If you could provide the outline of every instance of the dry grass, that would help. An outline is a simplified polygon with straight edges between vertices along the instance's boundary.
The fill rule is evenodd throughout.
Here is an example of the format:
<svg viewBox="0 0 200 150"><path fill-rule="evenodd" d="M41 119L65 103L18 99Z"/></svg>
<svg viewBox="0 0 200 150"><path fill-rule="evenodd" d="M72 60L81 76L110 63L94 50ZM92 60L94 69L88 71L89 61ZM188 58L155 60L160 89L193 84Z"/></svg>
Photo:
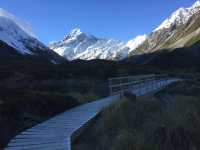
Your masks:
<svg viewBox="0 0 200 150"><path fill-rule="evenodd" d="M198 83L186 82L184 83L178 83L174 85L167 88L154 97L149 98L137 99L136 101L132 101L128 99L124 99L108 108L103 111L97 120L96 123L91 126L91 128L85 131L85 135L75 142L74 150L121 150L189 150L200 149L200 98L198 93L200 93L200 87ZM172 95L173 103L166 107L162 106L165 105L161 102L160 95L164 96L167 95ZM184 85L186 88L182 89Z"/></svg>

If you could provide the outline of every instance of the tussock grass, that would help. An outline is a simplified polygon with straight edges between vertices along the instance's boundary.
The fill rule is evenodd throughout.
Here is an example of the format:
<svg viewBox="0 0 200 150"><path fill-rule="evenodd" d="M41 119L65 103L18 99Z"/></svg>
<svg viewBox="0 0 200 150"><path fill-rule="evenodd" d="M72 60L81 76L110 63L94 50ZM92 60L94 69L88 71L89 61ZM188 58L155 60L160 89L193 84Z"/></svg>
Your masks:
<svg viewBox="0 0 200 150"><path fill-rule="evenodd" d="M106 109L102 112L97 121L90 129L86 131L85 136L81 137L81 139L76 141L74 148L74 150L79 150L79 147L75 145L82 145L82 150L86 149L89 150L189 150L200 149L200 98L198 93L200 93L199 87L200 87L198 83L187 82L183 83L176 83L174 86L170 86L157 94L164 96L168 95L172 95L172 99L170 100L174 102L167 107L163 107L164 104L161 101L160 96L156 95L153 97L140 98L134 101L130 99L125 98ZM186 87L184 90L182 86Z"/></svg>
<svg viewBox="0 0 200 150"><path fill-rule="evenodd" d="M98 99L99 97L103 97L107 94L104 90L106 86L102 80L92 79L94 80L84 79L50 79L40 80L30 76L23 74L16 73L14 76L3 79L0 79L0 134L0 149L6 146L6 145L14 136L27 129L58 114L78 105L91 101Z"/></svg>

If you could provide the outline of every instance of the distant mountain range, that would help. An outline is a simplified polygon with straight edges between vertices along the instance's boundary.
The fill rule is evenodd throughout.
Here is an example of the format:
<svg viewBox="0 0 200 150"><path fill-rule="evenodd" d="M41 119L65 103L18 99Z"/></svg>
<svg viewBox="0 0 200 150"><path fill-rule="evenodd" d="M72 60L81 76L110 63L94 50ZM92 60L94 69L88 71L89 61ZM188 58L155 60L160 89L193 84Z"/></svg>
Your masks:
<svg viewBox="0 0 200 150"><path fill-rule="evenodd" d="M176 11L151 33L148 35L137 36L136 38L127 42L118 41L113 39L101 39L94 36L83 33L79 29L75 29L70 32L63 40L53 43L51 43L49 47L62 56L70 60L79 59L89 60L92 59L100 59L119 60L135 55L154 52L155 51L163 49L168 49L173 50L173 49L182 47L189 46L200 40L200 1L196 1L191 7L187 8L181 8Z"/></svg>
<svg viewBox="0 0 200 150"><path fill-rule="evenodd" d="M116 60L120 60L128 57L129 53L134 49L138 47L146 39L146 35L136 37L135 39L131 40L127 43L118 40L112 39L106 39L98 38L92 35L89 35L85 33L82 33L80 29L76 28L77 29L73 29L70 33L65 36L63 40L56 42L50 44L49 47L62 56L63 56L69 60L81 59L86 60L99 59Z"/></svg>
<svg viewBox="0 0 200 150"><path fill-rule="evenodd" d="M114 60L123 60L128 58L132 59L137 57L141 55L146 55L161 51L164 49L170 52L179 48L192 46L200 41L200 1L196 1L191 7L187 8L181 8L176 11L169 17L159 26L153 31L150 34L137 36L137 37L127 42L125 42L113 39L109 39L99 38L95 36L84 33L78 28L74 29L61 40L56 42L50 43L49 46L46 46L38 40L30 30L29 26L21 21L11 14L0 8L0 45L2 42L5 48L5 44L6 44L16 50L18 54L25 56L38 56L54 63L58 63L63 61L67 59L68 60L82 59L85 60L99 59ZM4 50L0 46L1 51Z"/></svg>

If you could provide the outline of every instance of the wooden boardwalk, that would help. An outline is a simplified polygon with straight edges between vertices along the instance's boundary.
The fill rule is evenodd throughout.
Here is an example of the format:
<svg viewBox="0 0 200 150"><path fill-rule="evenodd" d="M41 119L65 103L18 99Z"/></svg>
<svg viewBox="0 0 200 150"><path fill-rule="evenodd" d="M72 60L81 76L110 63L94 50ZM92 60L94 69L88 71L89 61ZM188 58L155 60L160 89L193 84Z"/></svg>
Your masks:
<svg viewBox="0 0 200 150"><path fill-rule="evenodd" d="M73 133L79 129L98 114L102 109L108 106L115 101L120 100L120 95L114 95L109 97L93 102L82 105L69 110L49 120L35 126L25 131L18 135L13 139L10 142L5 150L71 150L71 137ZM132 90L137 96L141 96L158 90L173 82L177 81L177 79L159 79L159 80L147 82L139 86L135 86Z"/></svg>

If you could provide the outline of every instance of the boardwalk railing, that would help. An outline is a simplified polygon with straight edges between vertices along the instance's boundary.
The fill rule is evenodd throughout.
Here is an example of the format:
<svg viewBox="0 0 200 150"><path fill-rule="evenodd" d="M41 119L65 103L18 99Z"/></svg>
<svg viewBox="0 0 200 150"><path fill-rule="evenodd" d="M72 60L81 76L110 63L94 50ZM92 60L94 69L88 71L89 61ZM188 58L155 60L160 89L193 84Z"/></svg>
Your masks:
<svg viewBox="0 0 200 150"><path fill-rule="evenodd" d="M152 92L160 89L168 85L173 82L178 81L178 79L172 79L165 75L146 75L144 76L133 76L113 78L109 78L109 84L112 96L89 103L73 108L57 116L52 118L25 131L16 136L14 139L12 139L5 150L71 150L71 143L72 137L76 131L82 128L87 123L92 119L106 107L112 103L120 100L120 96L123 92L128 90L136 94L136 96L141 96Z"/></svg>
<svg viewBox="0 0 200 150"><path fill-rule="evenodd" d="M167 82L168 79L170 79L168 75L159 75L151 74L149 75L143 75L133 76L119 77L109 78L109 83L110 95L119 95L117 94L123 95L124 92L128 91L132 91L137 88L141 87L145 85L145 83L151 82L153 84L148 84L148 88L154 88L154 86L161 86L157 84L164 84L164 82L156 82L160 80Z"/></svg>

